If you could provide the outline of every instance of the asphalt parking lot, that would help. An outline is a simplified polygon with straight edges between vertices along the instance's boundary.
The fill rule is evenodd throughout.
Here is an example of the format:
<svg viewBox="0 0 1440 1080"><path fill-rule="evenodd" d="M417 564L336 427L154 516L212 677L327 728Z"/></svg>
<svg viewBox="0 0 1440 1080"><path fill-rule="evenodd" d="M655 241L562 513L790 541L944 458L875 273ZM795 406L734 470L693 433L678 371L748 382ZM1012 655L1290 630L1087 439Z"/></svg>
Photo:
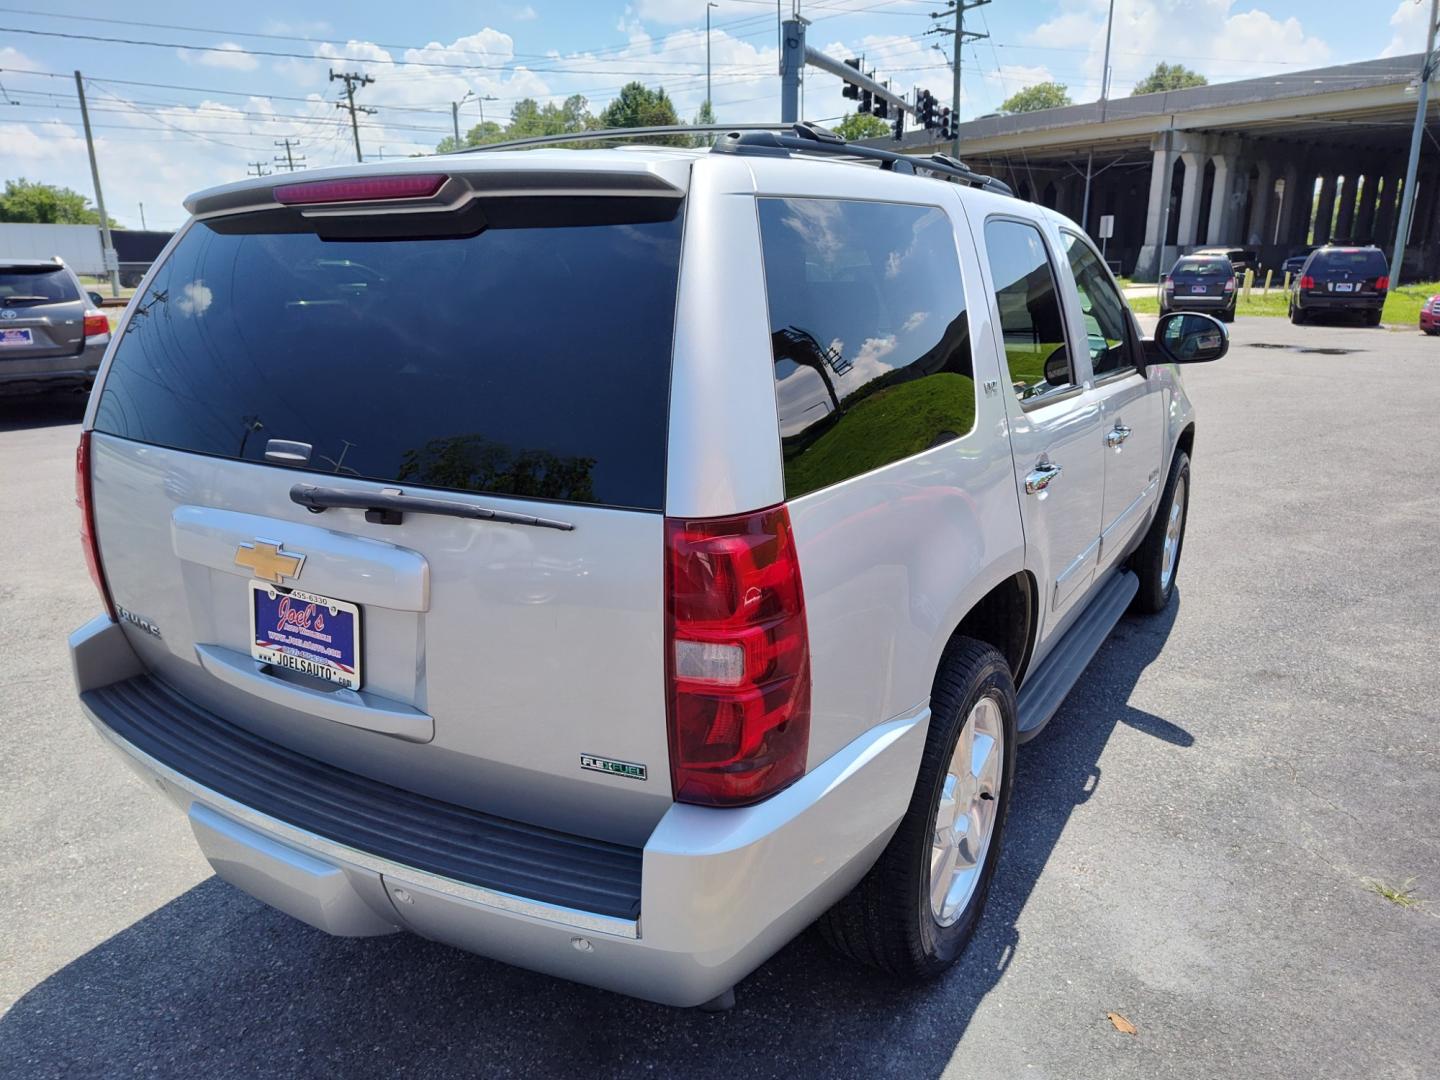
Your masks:
<svg viewBox="0 0 1440 1080"><path fill-rule="evenodd" d="M72 477L79 399L37 399L0 405L0 649L4 776L0 792L0 1074L6 1077L540 1075L1003 1077L1433 1076L1440 1057L1440 616L1440 511L1430 481L1440 473L1440 343L1415 333L1240 319L1229 358L1186 375L1199 411L1191 516L1176 600L1160 617L1125 620L1046 732L1020 752L1017 794L997 883L977 939L949 977L916 990L847 967L807 933L739 986L737 1009L722 1016L669 1010L502 966L410 937L334 940L255 903L211 876L181 817L103 749L73 703L64 636L98 610L76 538ZM1413 907L1382 897L1374 883L1413 891ZM1122 1035L1105 1016L1123 1014L1139 1031Z"/></svg>

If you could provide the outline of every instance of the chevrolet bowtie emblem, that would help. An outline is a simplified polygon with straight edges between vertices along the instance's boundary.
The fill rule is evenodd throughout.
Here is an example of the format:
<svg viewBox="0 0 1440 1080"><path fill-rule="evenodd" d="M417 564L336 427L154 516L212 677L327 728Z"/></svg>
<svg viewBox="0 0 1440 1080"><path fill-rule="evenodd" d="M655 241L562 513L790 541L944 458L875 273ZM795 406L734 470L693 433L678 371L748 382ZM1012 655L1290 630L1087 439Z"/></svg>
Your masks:
<svg viewBox="0 0 1440 1080"><path fill-rule="evenodd" d="M258 539L252 544L240 543L235 556L235 564L250 570L256 578L279 585L286 578L297 578L300 574L306 556L281 551L282 543Z"/></svg>

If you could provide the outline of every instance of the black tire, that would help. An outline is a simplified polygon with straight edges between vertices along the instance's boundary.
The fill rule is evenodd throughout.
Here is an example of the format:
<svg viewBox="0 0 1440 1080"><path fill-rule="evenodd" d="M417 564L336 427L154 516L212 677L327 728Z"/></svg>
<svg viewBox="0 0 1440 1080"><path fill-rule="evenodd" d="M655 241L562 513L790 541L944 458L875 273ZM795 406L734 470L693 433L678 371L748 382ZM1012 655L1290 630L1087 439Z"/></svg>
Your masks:
<svg viewBox="0 0 1440 1080"><path fill-rule="evenodd" d="M1289 312L1289 320L1294 325L1304 325L1306 321L1306 317L1303 311L1291 301Z"/></svg>
<svg viewBox="0 0 1440 1080"><path fill-rule="evenodd" d="M1375 311L1367 312L1365 316L1365 325L1372 327L1380 327L1382 320L1382 312L1376 309Z"/></svg>
<svg viewBox="0 0 1440 1080"><path fill-rule="evenodd" d="M1135 611L1147 614L1157 613L1166 607L1172 595L1183 549L1184 532L1188 519L1188 503L1190 492L1190 472L1188 455L1177 448L1168 478L1151 525L1141 545L1131 557L1130 566L1140 579L1140 588L1131 606ZM1176 489L1183 483L1180 498L1179 534L1176 541L1168 579L1164 572L1165 549L1170 516L1176 497Z"/></svg>
<svg viewBox="0 0 1440 1080"><path fill-rule="evenodd" d="M917 780L905 816L880 858L859 884L818 921L821 933L832 946L851 959L910 982L939 976L955 962L975 931L999 858L1013 784L1016 738L1015 691L1011 672L1003 656L990 645L968 638L954 638L945 650L932 692L931 717ZM973 708L986 695L1000 707L1003 760L993 829L974 891L958 916L946 927L933 914L930 896L930 860L935 821L946 773L962 729Z"/></svg>
<svg viewBox="0 0 1440 1080"><path fill-rule="evenodd" d="M1222 311L1219 316L1221 321L1225 323L1233 323L1235 319L1236 313L1234 308L1230 308Z"/></svg>

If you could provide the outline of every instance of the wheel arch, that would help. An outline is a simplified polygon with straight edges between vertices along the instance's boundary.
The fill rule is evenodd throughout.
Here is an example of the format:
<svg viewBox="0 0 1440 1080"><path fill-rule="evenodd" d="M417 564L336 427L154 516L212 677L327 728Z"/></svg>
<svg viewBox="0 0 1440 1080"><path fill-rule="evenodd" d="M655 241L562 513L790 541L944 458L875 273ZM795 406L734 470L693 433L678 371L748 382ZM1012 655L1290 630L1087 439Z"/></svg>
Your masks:
<svg viewBox="0 0 1440 1080"><path fill-rule="evenodd" d="M949 638L965 637L984 642L997 649L1009 664L1015 684L1019 685L1024 677L1033 652L1038 624L1038 607L1039 591L1033 576L1028 570L1020 570L1000 581L974 603L959 621Z"/></svg>

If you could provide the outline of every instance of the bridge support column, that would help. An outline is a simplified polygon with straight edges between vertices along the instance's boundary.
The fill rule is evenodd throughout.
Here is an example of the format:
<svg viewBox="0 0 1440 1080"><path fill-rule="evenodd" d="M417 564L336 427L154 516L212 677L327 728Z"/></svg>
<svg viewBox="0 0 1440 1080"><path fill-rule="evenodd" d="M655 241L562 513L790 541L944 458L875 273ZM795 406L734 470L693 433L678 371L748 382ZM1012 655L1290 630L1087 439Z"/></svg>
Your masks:
<svg viewBox="0 0 1440 1080"><path fill-rule="evenodd" d="M1159 264L1165 239L1161 231L1164 227L1165 211L1169 198L1175 155L1164 146L1163 137L1157 137L1152 143L1153 151L1144 239L1133 273L1134 280L1145 281L1157 280L1160 273Z"/></svg>
<svg viewBox="0 0 1440 1080"><path fill-rule="evenodd" d="M1205 160L1199 152L1187 151L1179 155L1185 166L1178 217L1177 244L1181 248L1195 245L1199 214L1199 197Z"/></svg>
<svg viewBox="0 0 1440 1080"><path fill-rule="evenodd" d="M1351 242L1353 238L1355 209L1356 205L1356 187L1359 177L1353 174L1348 174L1343 177L1343 186L1338 189L1340 203L1335 226L1334 237L1343 242Z"/></svg>
<svg viewBox="0 0 1440 1080"><path fill-rule="evenodd" d="M1371 242L1374 238L1374 225L1376 202L1376 175L1367 173L1359 178L1357 206L1354 222L1353 233L1354 239L1360 243Z"/></svg>
<svg viewBox="0 0 1440 1080"><path fill-rule="evenodd" d="M1242 237L1242 242L1250 247L1269 243L1273 233L1267 228L1273 196L1274 180L1271 162L1265 158L1256 163L1256 173L1255 190L1251 192L1249 220Z"/></svg>
<svg viewBox="0 0 1440 1080"><path fill-rule="evenodd" d="M1332 171L1322 177L1314 223L1313 242L1318 245L1327 243L1331 236L1336 194L1336 176Z"/></svg>
<svg viewBox="0 0 1440 1080"><path fill-rule="evenodd" d="M1235 170L1235 159L1230 155L1221 153L1213 157L1214 173L1208 220L1207 234L1202 241L1209 245L1220 245L1226 243L1226 213L1229 203L1229 190Z"/></svg>
<svg viewBox="0 0 1440 1080"><path fill-rule="evenodd" d="M1308 212L1308 193L1302 196L1302 171L1295 163L1287 163L1284 168L1281 175L1284 181L1284 187L1277 213L1274 235L1278 237L1278 244L1289 245L1294 244L1293 235L1296 227L1294 223L1300 212L1299 208L1303 205L1304 209Z"/></svg>

